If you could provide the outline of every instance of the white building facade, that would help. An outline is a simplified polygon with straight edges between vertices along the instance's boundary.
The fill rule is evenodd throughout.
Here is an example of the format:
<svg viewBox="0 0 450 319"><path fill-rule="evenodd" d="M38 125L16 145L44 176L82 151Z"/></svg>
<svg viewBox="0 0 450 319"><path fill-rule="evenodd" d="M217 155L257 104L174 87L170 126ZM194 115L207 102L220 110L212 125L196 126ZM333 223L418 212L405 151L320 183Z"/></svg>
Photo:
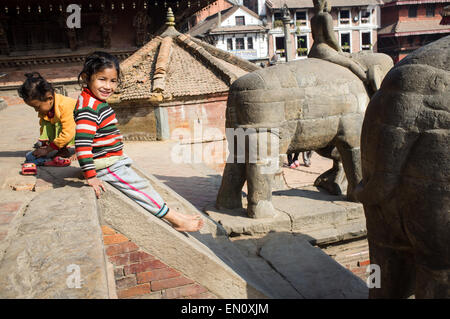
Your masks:
<svg viewBox="0 0 450 319"><path fill-rule="evenodd" d="M256 63L268 60L269 56L268 39L268 29L258 15L251 10L243 6L234 6L203 21L190 30L189 35L205 40L214 45L218 48L236 55L240 57Z"/></svg>
<svg viewBox="0 0 450 319"><path fill-rule="evenodd" d="M347 52L357 52L365 50L376 51L377 45L377 31L380 25L380 0L341 0L336 2L331 1L332 8L331 13L336 37L343 50ZM286 2L289 9L291 20L289 29L292 45L293 54L291 55L297 59L306 58L313 43L310 20L314 13L312 0L267 0L267 18L270 26L269 37L269 55L272 59L277 53L282 61L285 57L284 36L282 18L282 8Z"/></svg>

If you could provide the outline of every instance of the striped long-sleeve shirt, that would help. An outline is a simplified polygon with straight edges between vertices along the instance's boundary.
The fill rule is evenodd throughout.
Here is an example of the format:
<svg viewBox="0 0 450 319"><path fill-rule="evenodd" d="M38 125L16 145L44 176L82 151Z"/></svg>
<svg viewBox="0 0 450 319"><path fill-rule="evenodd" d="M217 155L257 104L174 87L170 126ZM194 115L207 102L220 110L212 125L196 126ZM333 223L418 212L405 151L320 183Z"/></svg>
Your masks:
<svg viewBox="0 0 450 319"><path fill-rule="evenodd" d="M113 156L121 156L123 153L122 135L116 125L117 121L114 110L104 101L99 100L91 93L89 89L85 88L80 95L74 111L74 116L76 124L75 147L76 154L81 168L86 179L95 177L96 173L94 159L103 158Z"/></svg>

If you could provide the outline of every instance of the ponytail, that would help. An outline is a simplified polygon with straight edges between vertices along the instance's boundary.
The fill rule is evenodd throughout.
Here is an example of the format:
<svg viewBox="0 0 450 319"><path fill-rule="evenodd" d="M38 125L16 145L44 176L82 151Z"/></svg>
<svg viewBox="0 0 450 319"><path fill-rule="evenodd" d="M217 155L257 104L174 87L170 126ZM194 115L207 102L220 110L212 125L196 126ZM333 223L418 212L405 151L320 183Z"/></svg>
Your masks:
<svg viewBox="0 0 450 319"><path fill-rule="evenodd" d="M46 101L48 93L51 93L51 95L54 95L54 89L51 83L47 81L37 72L30 73L25 74L26 79L22 85L18 89L18 93L21 98L25 101L36 100L42 101Z"/></svg>

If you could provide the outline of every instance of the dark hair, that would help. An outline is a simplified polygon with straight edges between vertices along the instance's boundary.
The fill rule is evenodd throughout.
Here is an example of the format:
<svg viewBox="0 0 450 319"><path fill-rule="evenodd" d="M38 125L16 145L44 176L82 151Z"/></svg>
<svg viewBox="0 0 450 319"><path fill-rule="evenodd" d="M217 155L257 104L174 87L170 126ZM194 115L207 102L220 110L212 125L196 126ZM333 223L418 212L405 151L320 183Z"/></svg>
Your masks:
<svg viewBox="0 0 450 319"><path fill-rule="evenodd" d="M93 53L86 57L83 69L78 76L78 81L80 85L88 83L83 83L82 75L85 74L86 78L85 81L89 82L93 74L101 71L107 68L115 68L117 72L119 84L120 82L120 67L119 60L114 56L106 52L97 51Z"/></svg>
<svg viewBox="0 0 450 319"><path fill-rule="evenodd" d="M25 75L27 79L24 82L18 89L18 93L21 98L25 101L36 100L43 101L47 101L47 94L50 93L54 96L54 89L51 83L47 82L38 72L33 72L31 73L26 73Z"/></svg>

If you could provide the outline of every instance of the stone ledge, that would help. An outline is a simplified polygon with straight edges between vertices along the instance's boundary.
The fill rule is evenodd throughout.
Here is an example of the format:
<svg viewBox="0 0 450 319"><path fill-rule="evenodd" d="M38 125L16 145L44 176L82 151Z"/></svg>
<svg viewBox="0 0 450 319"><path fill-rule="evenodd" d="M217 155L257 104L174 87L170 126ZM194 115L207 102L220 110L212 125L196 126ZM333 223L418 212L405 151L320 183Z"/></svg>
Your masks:
<svg viewBox="0 0 450 319"><path fill-rule="evenodd" d="M107 266L103 247L95 197L91 189L87 187L63 187L38 194L31 202L25 210L15 233L9 243L0 265L0 298L37 298L41 299L80 298L92 299L99 298L103 299L111 296L108 280ZM74 280L79 269L80 285Z"/></svg>
<svg viewBox="0 0 450 319"><path fill-rule="evenodd" d="M219 210L214 207L207 207L204 212L222 226L230 236L248 235L253 236L260 236L272 232L290 232L303 234L308 241L313 244L324 244L366 236L366 224L363 207L360 203L348 202L341 196L331 195L313 186L306 186L301 188L274 191L272 195L272 202L277 212L274 218L255 219L247 217L245 209L239 210ZM243 198L243 206L246 207L246 198Z"/></svg>
<svg viewBox="0 0 450 319"><path fill-rule="evenodd" d="M292 234L280 233L274 233L267 238L259 252L260 256L269 262L304 298L311 299L367 299L368 295L368 289L364 282L347 269L343 267L323 252L318 248L313 246L302 238Z"/></svg>

